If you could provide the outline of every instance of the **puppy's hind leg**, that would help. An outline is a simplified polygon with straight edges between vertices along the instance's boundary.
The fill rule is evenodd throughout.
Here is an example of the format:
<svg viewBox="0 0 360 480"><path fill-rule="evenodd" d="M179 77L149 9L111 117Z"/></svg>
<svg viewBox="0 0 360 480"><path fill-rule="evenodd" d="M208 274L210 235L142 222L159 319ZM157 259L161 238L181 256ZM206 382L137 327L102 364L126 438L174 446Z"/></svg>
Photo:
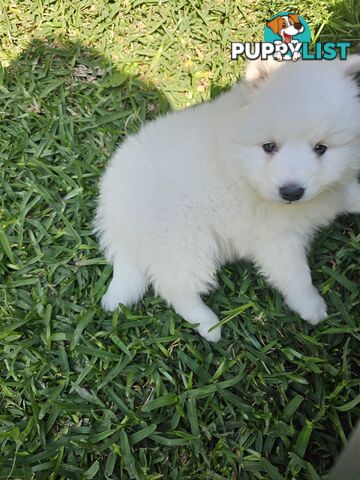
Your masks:
<svg viewBox="0 0 360 480"><path fill-rule="evenodd" d="M117 253L115 257L113 268L113 277L107 291L101 300L102 306L105 310L111 311L115 310L119 303L129 306L136 304L143 296L147 286L147 280L144 272L128 258L122 253Z"/></svg>

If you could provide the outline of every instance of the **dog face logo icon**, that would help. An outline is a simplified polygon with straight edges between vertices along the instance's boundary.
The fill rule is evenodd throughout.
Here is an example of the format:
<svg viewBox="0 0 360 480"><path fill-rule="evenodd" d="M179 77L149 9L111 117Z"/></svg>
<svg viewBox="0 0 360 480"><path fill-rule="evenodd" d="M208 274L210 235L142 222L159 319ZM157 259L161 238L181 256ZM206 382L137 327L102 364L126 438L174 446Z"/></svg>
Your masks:
<svg viewBox="0 0 360 480"><path fill-rule="evenodd" d="M301 22L298 15L292 14L282 16L278 16L271 20L266 23L267 27L271 29L273 33L279 35L284 43L290 43L293 37L303 32L304 32L304 26Z"/></svg>
<svg viewBox="0 0 360 480"><path fill-rule="evenodd" d="M304 43L309 43L311 40L311 35L310 30L305 20L299 14L283 12L278 14L267 21L264 33L264 42L272 42L276 47L274 58L280 61L285 60L290 60L297 61L301 56L301 45Z"/></svg>

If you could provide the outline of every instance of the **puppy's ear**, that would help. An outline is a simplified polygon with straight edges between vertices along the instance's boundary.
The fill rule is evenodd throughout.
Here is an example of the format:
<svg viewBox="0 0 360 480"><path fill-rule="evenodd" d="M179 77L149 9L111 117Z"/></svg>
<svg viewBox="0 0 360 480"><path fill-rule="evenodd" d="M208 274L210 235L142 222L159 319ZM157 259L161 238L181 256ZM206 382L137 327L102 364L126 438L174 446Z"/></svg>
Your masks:
<svg viewBox="0 0 360 480"><path fill-rule="evenodd" d="M284 62L280 62L271 57L266 60L260 60L262 59L248 61L246 66L245 77L246 82L251 86L257 88L259 87L269 78L273 71L280 67Z"/></svg>
<svg viewBox="0 0 360 480"><path fill-rule="evenodd" d="M351 55L348 59L344 61L340 61L341 63L345 68L345 74L351 76L355 75L360 73L360 55L358 54L356 55Z"/></svg>
<svg viewBox="0 0 360 480"><path fill-rule="evenodd" d="M271 29L273 33L278 34L280 31L282 27L283 23L283 21L282 17L279 16L268 22L265 24Z"/></svg>

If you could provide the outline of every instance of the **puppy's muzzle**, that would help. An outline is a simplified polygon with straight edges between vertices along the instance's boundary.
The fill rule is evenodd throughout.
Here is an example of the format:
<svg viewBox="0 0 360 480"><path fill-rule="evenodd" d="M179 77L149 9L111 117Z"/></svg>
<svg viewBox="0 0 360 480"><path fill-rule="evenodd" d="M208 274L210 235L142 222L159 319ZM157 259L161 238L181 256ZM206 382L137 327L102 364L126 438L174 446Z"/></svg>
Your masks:
<svg viewBox="0 0 360 480"><path fill-rule="evenodd" d="M305 191L305 189L295 184L288 184L279 188L279 193L281 198L286 201L291 202L300 200L303 196Z"/></svg>

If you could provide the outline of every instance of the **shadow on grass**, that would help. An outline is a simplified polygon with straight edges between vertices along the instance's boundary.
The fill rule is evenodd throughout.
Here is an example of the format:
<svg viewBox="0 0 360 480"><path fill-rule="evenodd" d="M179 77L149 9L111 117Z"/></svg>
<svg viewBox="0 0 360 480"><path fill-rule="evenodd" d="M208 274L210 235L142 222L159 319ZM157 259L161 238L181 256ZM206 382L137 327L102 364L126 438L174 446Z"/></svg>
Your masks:
<svg viewBox="0 0 360 480"><path fill-rule="evenodd" d="M60 302L74 294L74 288L85 294L87 279L78 272L81 266L91 265L94 247L91 232L97 192L97 182L109 157L124 137L137 131L143 123L169 110L168 101L155 87L116 68L99 53L68 42L63 44L58 40L44 42L34 41L9 68L1 70L0 97L1 132L1 184L5 194L1 199L3 229L6 234L1 237L2 250L0 280L8 286L4 304L30 311L34 300L42 301L42 294L52 301L59 314L64 312ZM93 298L88 289L86 294L94 304L98 299L98 290ZM77 306L66 305L65 310L79 311ZM44 281L48 284L46 293L42 285ZM31 296L35 288L37 296Z"/></svg>
<svg viewBox="0 0 360 480"><path fill-rule="evenodd" d="M70 384L86 365L89 355L76 353L80 335L88 322L93 321L92 334L112 327L111 318L100 312L97 305L111 270L100 257L92 231L92 224L96 203L98 180L110 155L125 136L136 132L143 123L168 111L169 105L166 99L153 85L116 68L98 52L74 43L50 40L34 42L7 68L0 69L0 285L1 359L3 363L0 430L1 455L0 460L0 478L59 478L80 478L92 464L82 460L83 450L71 445L71 439L89 438L97 427L74 418L81 412L89 417L91 408L76 386L70 389ZM105 468L96 464L93 470ZM106 472L111 475L111 465Z"/></svg>

